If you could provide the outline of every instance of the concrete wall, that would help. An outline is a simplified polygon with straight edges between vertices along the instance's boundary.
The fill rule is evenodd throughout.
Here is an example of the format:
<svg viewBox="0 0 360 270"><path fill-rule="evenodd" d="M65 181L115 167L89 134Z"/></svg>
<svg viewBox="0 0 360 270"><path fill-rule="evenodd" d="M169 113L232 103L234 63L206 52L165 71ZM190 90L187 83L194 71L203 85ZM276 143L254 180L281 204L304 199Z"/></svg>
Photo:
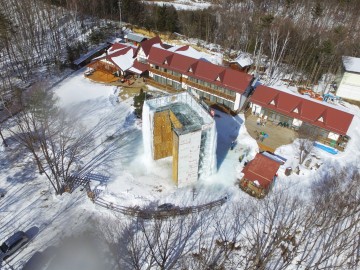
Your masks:
<svg viewBox="0 0 360 270"><path fill-rule="evenodd" d="M201 137L201 130L198 131L178 136L178 152L175 156L176 156L173 161L173 169L175 169L174 162L177 159L177 179L176 179L178 187L185 186L194 183L198 180L198 171L200 151ZM176 174L176 172L173 173Z"/></svg>

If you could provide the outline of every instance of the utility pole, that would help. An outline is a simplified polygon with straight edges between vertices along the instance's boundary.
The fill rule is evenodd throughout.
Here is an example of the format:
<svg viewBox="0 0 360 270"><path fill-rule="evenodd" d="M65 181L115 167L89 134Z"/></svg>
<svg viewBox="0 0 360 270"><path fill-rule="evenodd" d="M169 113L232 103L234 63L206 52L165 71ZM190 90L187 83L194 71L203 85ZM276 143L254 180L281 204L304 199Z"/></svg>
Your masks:
<svg viewBox="0 0 360 270"><path fill-rule="evenodd" d="M121 9L121 0L118 0L119 13L120 21L120 30L122 34L122 16L121 12L122 14Z"/></svg>

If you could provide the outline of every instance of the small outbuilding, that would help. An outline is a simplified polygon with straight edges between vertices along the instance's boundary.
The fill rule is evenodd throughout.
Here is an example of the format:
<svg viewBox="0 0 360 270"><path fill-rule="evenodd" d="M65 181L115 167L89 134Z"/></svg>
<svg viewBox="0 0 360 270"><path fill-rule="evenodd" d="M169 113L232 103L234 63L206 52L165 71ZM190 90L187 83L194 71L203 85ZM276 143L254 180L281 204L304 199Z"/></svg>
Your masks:
<svg viewBox="0 0 360 270"><path fill-rule="evenodd" d="M274 158L271 158L268 153L258 153L253 160L246 164L242 172L244 175L240 181L240 188L252 196L259 198L264 198L268 193L271 189L275 182L277 176L277 172L282 162L278 161Z"/></svg>
<svg viewBox="0 0 360 270"><path fill-rule="evenodd" d="M233 69L245 72L249 72L249 71L253 65L253 61L250 54L241 53L235 60L230 62L229 66Z"/></svg>
<svg viewBox="0 0 360 270"><path fill-rule="evenodd" d="M351 100L360 101L360 58L345 56L342 57L343 67L343 71L341 80L337 90L336 95L342 98Z"/></svg>
<svg viewBox="0 0 360 270"><path fill-rule="evenodd" d="M112 45L109 43L104 43L89 51L86 54L82 55L77 59L72 62L72 66L74 69L78 69L83 67L90 63L93 58L101 55L106 52L107 48L108 50Z"/></svg>
<svg viewBox="0 0 360 270"><path fill-rule="evenodd" d="M137 46L142 42L148 39L146 38L148 37L146 37L142 35L130 32L125 35L125 40L127 43L131 43L136 46Z"/></svg>

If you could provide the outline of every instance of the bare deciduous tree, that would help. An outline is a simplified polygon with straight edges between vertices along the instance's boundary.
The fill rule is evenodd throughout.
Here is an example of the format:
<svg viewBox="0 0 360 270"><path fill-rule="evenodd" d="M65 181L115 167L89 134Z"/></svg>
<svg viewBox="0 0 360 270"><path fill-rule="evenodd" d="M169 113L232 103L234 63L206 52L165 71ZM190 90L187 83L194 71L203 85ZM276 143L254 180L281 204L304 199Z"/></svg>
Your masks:
<svg viewBox="0 0 360 270"><path fill-rule="evenodd" d="M73 119L57 106L57 100L53 93L47 89L43 84L35 84L28 92L23 102L23 110L14 117L15 125L10 131L21 145L25 147L32 155L40 173L44 173L57 194L62 194L64 185L68 183L72 175L76 170L76 163L79 160L89 144L89 139L83 136L84 133L79 123L74 123Z"/></svg>
<svg viewBox="0 0 360 270"><path fill-rule="evenodd" d="M300 127L298 131L299 143L298 154L299 160L299 164L303 164L303 163L309 155L312 150L314 146L314 142L317 138L317 130L315 127L308 125L304 122Z"/></svg>

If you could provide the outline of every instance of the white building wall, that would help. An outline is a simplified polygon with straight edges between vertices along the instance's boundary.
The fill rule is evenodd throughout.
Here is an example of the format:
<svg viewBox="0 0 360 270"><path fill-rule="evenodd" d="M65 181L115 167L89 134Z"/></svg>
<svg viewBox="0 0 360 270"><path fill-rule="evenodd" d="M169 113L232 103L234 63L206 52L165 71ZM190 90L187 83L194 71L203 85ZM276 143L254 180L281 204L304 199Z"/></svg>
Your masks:
<svg viewBox="0 0 360 270"><path fill-rule="evenodd" d="M233 110L235 111L239 109L240 107L241 95L238 93L236 93L236 97Z"/></svg>
<svg viewBox="0 0 360 270"><path fill-rule="evenodd" d="M201 130L198 131L182 135L179 136L178 161L178 187L182 187L194 183L198 180L198 171L200 151L201 137Z"/></svg>
<svg viewBox="0 0 360 270"><path fill-rule="evenodd" d="M336 94L339 96L343 98L360 101L360 74L356 73L345 72L339 86Z"/></svg>
<svg viewBox="0 0 360 270"><path fill-rule="evenodd" d="M256 104L252 103L251 102L252 113L255 114L260 114L261 112L262 107Z"/></svg>
<svg viewBox="0 0 360 270"><path fill-rule="evenodd" d="M137 54L137 59L139 62L143 62L147 60L147 58L142 48L140 48Z"/></svg>

